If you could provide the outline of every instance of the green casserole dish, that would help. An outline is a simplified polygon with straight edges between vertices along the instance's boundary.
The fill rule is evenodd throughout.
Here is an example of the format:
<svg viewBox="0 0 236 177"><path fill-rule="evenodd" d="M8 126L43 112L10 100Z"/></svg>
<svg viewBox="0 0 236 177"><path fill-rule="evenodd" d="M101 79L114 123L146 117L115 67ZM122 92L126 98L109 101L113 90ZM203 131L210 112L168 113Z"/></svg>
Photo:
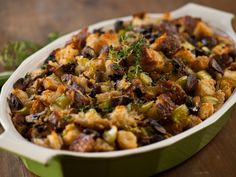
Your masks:
<svg viewBox="0 0 236 177"><path fill-rule="evenodd" d="M81 153L62 150L53 150L38 146L27 141L18 133L10 119L10 110L7 102L7 98L10 93L13 83L19 78L23 76L28 72L40 66L51 51L56 48L63 46L74 34L78 33L79 30L62 37L45 47L28 58L20 66L2 88L1 97L0 119L5 131L0 137L0 148L11 152L20 156L27 168L34 173L40 176L47 177L80 176L99 176L103 177L107 176L149 176L170 168L182 162L190 157L206 145L220 130L224 125L229 117L230 111L233 107L236 97L234 92L219 110L206 120L198 125L177 135L157 143L134 149L110 152ZM235 41L236 37L231 25L232 14L193 4L189 4L171 13L174 18L186 15L190 15L200 17L216 29L228 35ZM128 21L132 17L124 17L122 18L114 19L98 23L89 27L89 30L97 29L104 26L109 28L115 21L120 20ZM152 17L157 17L162 14L150 14ZM225 19L221 21L217 19Z"/></svg>

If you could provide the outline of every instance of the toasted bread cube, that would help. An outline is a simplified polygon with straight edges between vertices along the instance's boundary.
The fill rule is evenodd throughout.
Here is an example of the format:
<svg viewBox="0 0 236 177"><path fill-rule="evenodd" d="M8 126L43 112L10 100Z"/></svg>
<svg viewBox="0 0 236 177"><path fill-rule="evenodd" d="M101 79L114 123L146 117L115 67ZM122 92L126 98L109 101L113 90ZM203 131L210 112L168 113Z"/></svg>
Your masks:
<svg viewBox="0 0 236 177"><path fill-rule="evenodd" d="M118 132L117 140L118 144L121 149L130 149L137 148L138 146L137 142L137 138L132 132L128 131L126 131L122 130Z"/></svg>
<svg viewBox="0 0 236 177"><path fill-rule="evenodd" d="M222 91L224 92L225 96L225 98L227 98L231 96L233 88L234 88L231 80L227 79L223 79L221 80L220 81L219 86Z"/></svg>
<svg viewBox="0 0 236 177"><path fill-rule="evenodd" d="M17 97L18 97L23 104L26 105L29 100L27 93L22 90L18 89L15 89L11 92Z"/></svg>
<svg viewBox="0 0 236 177"><path fill-rule="evenodd" d="M202 103L202 104L198 112L198 116L203 120L207 118L213 114L214 112L214 107L212 103Z"/></svg>
<svg viewBox="0 0 236 177"><path fill-rule="evenodd" d="M195 61L195 57L193 53L191 51L184 48L180 49L174 56L177 58L179 58L185 62L183 63L191 63Z"/></svg>
<svg viewBox="0 0 236 177"><path fill-rule="evenodd" d="M232 50L232 47L227 46L223 43L219 43L221 44L216 45L212 50L213 53L218 55L227 54Z"/></svg>
<svg viewBox="0 0 236 177"><path fill-rule="evenodd" d="M170 34L165 33L163 34L155 40L155 41L150 47L158 51L160 51L164 53L167 57L170 57L174 55L180 48L181 47L179 38L177 36Z"/></svg>
<svg viewBox="0 0 236 177"><path fill-rule="evenodd" d="M103 44L110 46L114 46L114 47L119 45L119 39L118 34L110 32L107 32L101 35L99 40L101 43L101 45L105 45Z"/></svg>
<svg viewBox="0 0 236 177"><path fill-rule="evenodd" d="M93 48L95 52L98 53L102 46L100 46L99 41L99 34L97 33L93 33L89 35L88 36L86 39L86 46L88 46L92 48L92 50Z"/></svg>
<svg viewBox="0 0 236 177"><path fill-rule="evenodd" d="M200 117L192 115L189 115L188 119L189 123L188 127L191 128L201 123L202 121Z"/></svg>
<svg viewBox="0 0 236 177"><path fill-rule="evenodd" d="M126 107L122 105L118 106L116 106L114 110L110 115L110 117L112 124L118 127L119 128L123 128L136 126L136 122L133 116L130 116Z"/></svg>
<svg viewBox="0 0 236 177"><path fill-rule="evenodd" d="M89 111L85 113L84 112L80 112L77 114L73 114L71 115L74 120L74 122L84 127L90 128L93 129L100 130L105 129L110 127L110 123L109 123L108 119L102 118L100 114L94 109L89 109Z"/></svg>
<svg viewBox="0 0 236 177"><path fill-rule="evenodd" d="M70 44L66 46L66 47L56 51L55 56L56 56L56 60L57 60L59 64L64 65L66 65L67 64L75 61L75 57L78 55L79 51L76 49L74 49L74 45Z"/></svg>
<svg viewBox="0 0 236 177"><path fill-rule="evenodd" d="M97 138L94 145L94 151L99 152L111 151L115 150L114 146L111 145L104 140L100 138Z"/></svg>
<svg viewBox="0 0 236 177"><path fill-rule="evenodd" d="M56 75L53 74L47 77L43 80L43 85L45 89L54 90L54 91L58 89L57 88L61 85L61 83L59 79Z"/></svg>
<svg viewBox="0 0 236 177"><path fill-rule="evenodd" d="M197 71L204 70L208 68L209 62L210 61L209 57L205 56L198 56L191 64L191 68L195 71Z"/></svg>
<svg viewBox="0 0 236 177"><path fill-rule="evenodd" d="M224 72L223 78L225 78L231 81L231 82L234 88L235 86L236 88L236 71L226 70Z"/></svg>
<svg viewBox="0 0 236 177"><path fill-rule="evenodd" d="M65 142L66 145L70 145L79 135L80 133L78 129L75 125L76 124L73 123L66 125L65 129L64 129L62 134L63 138L62 136L64 142Z"/></svg>
<svg viewBox="0 0 236 177"><path fill-rule="evenodd" d="M62 145L63 145L63 141L60 135L59 135L55 132L54 131L49 135L48 134L47 138L49 142L49 146L54 149L61 149Z"/></svg>
<svg viewBox="0 0 236 177"><path fill-rule="evenodd" d="M194 35L198 37L211 36L213 36L213 30L205 23L201 21L199 22L198 22L193 32Z"/></svg>
<svg viewBox="0 0 236 177"><path fill-rule="evenodd" d="M161 56L161 53L154 50L150 48L144 48L143 51L143 57L141 58L141 62L140 62L145 72L146 71L159 71L163 69L165 65L165 60L163 56L162 54Z"/></svg>
<svg viewBox="0 0 236 177"><path fill-rule="evenodd" d="M196 91L196 95L201 96L213 96L215 93L215 82L216 84L215 80L211 79L202 79L204 80L200 80L197 85Z"/></svg>
<svg viewBox="0 0 236 177"><path fill-rule="evenodd" d="M216 91L215 96L215 97L218 101L216 105L214 105L215 109L216 110L217 110L224 104L225 98L225 93L221 90L220 89Z"/></svg>

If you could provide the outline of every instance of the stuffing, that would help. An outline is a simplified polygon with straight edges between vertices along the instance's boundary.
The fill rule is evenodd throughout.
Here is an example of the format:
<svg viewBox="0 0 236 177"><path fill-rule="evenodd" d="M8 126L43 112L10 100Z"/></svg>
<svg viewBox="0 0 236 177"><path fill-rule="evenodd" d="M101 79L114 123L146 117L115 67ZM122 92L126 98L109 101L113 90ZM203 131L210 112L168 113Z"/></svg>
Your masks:
<svg viewBox="0 0 236 177"><path fill-rule="evenodd" d="M53 50L38 69L34 69L18 79L12 86L12 90L7 99L13 123L21 135L29 141L41 146L54 149L60 149L77 152L99 152L116 151L136 148L158 142L180 133L201 123L219 109L232 94L236 86L236 51L234 42L227 36L221 36L214 32L212 27L200 18L188 16L184 16L172 19L170 13L154 18L144 13L134 14L132 19L127 21L117 20L113 26L102 27L92 31L87 28L81 30L70 39L63 47Z"/></svg>
<svg viewBox="0 0 236 177"><path fill-rule="evenodd" d="M165 64L165 60L163 55L159 52L156 51L152 49L144 48L143 51L143 57L142 57L140 62L145 72L146 71L152 71L157 70L155 71L160 71L164 68Z"/></svg>
<svg viewBox="0 0 236 177"><path fill-rule="evenodd" d="M223 78L227 79L231 81L233 87L236 87L236 71L226 70L225 69L223 76Z"/></svg>
<svg viewBox="0 0 236 177"><path fill-rule="evenodd" d="M217 110L224 104L225 100L225 93L221 90L219 90L221 89L217 90L214 96L215 96L215 97L218 101L216 105L214 105L215 110Z"/></svg>
<svg viewBox="0 0 236 177"><path fill-rule="evenodd" d="M198 115L202 120L206 119L214 113L214 107L212 103L202 103L202 104L199 110Z"/></svg>
<svg viewBox="0 0 236 177"><path fill-rule="evenodd" d="M49 147L53 148L54 149L61 149L62 145L63 145L63 141L60 135L59 135L55 132L53 131L49 136L48 134L47 139L49 143Z"/></svg>
<svg viewBox="0 0 236 177"><path fill-rule="evenodd" d="M114 110L110 115L110 117L111 123L119 128L133 127L137 126L137 124L133 116L130 116L130 115L126 107L124 106L116 106Z"/></svg>
<svg viewBox="0 0 236 177"><path fill-rule="evenodd" d="M71 151L82 152L92 152L94 149L95 141L91 135L87 135L82 133L78 136L78 138L73 141L70 145L69 148Z"/></svg>
<svg viewBox="0 0 236 177"><path fill-rule="evenodd" d="M150 47L158 51L162 51L161 52L165 53L166 56L169 57L173 56L180 48L181 47L180 44L180 40L174 35L169 34L165 33L164 34L157 38L155 41Z"/></svg>
<svg viewBox="0 0 236 177"><path fill-rule="evenodd" d="M73 121L77 124L81 125L81 126L93 129L106 129L110 127L110 121L109 123L108 119L102 118L100 114L97 113L95 109L90 109L89 111L85 113L81 112L77 114L72 114Z"/></svg>
<svg viewBox="0 0 236 177"><path fill-rule="evenodd" d="M208 26L207 25L207 24L202 21L198 22L193 32L194 35L198 37L211 36L213 35L213 30Z"/></svg>
<svg viewBox="0 0 236 177"><path fill-rule="evenodd" d="M76 49L74 49L74 46L70 44L71 45L68 45L64 48L55 52L57 53L55 55L57 60L59 64L64 65L68 64L69 63L73 62L77 59L74 58L79 54L79 51Z"/></svg>
<svg viewBox="0 0 236 177"><path fill-rule="evenodd" d="M208 68L209 62L210 61L209 57L205 56L197 56L195 60L191 62L191 67L194 71L198 72L196 71L204 70Z"/></svg>
<svg viewBox="0 0 236 177"><path fill-rule="evenodd" d="M63 140L66 145L69 145L79 136L80 132L74 123L72 123L67 125L66 126L64 130L63 129L62 136Z"/></svg>
<svg viewBox="0 0 236 177"><path fill-rule="evenodd" d="M182 48L176 52L174 56L175 57L181 59L183 62L188 64L189 62L190 64L193 63L195 60L195 56L191 51L184 48Z"/></svg>
<svg viewBox="0 0 236 177"><path fill-rule="evenodd" d="M223 79L219 81L219 85L220 89L224 92L225 96L225 98L229 98L231 96L233 89L234 88L231 80L225 79Z"/></svg>
<svg viewBox="0 0 236 177"><path fill-rule="evenodd" d="M18 89L15 89L11 92L17 97L18 97L19 100L25 105L29 102L29 98L27 93L22 90Z"/></svg>
<svg viewBox="0 0 236 177"><path fill-rule="evenodd" d="M47 77L43 80L43 85L45 89L53 90L53 91L57 90L57 89L60 85L61 84L60 80L57 76L53 74L54 75L51 75Z"/></svg>
<svg viewBox="0 0 236 177"><path fill-rule="evenodd" d="M115 150L114 147L102 139L101 138L97 138L95 142L94 149L94 151L98 152L102 152L111 151Z"/></svg>
<svg viewBox="0 0 236 177"><path fill-rule="evenodd" d="M118 132L118 135L117 140L118 144L121 149L132 149L137 147L138 146L137 142L137 138L132 132L128 131L127 131L122 130Z"/></svg>
<svg viewBox="0 0 236 177"><path fill-rule="evenodd" d="M196 91L195 91L196 93L195 94L199 96L213 96L215 93L215 84L216 84L215 80L211 79L202 79L204 80L200 80L197 85Z"/></svg>
<svg viewBox="0 0 236 177"><path fill-rule="evenodd" d="M148 113L148 117L155 119L166 119L170 117L171 117L172 112L175 108L176 106L175 104L168 95L164 94L161 94L161 95L157 97L155 104L153 105Z"/></svg>
<svg viewBox="0 0 236 177"><path fill-rule="evenodd" d="M190 128L195 126L201 123L202 121L200 117L192 115L191 114L188 118L188 123L189 121L188 127L190 127Z"/></svg>

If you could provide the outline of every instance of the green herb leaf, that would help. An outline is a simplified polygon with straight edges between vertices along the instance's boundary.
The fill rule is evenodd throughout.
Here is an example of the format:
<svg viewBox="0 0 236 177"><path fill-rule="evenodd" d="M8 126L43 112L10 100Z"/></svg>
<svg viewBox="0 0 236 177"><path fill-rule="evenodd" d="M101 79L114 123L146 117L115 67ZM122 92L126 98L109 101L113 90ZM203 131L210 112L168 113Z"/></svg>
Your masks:
<svg viewBox="0 0 236 177"><path fill-rule="evenodd" d="M70 115L64 115L63 119L66 121L68 121L73 117Z"/></svg>
<svg viewBox="0 0 236 177"><path fill-rule="evenodd" d="M41 48L41 45L32 42L24 41L17 41L15 42L11 42L6 45L5 45L0 54L0 64L7 70L13 70L17 68L23 60L27 58L28 56L36 51Z"/></svg>
<svg viewBox="0 0 236 177"><path fill-rule="evenodd" d="M60 35L58 32L50 32L48 35L48 43L49 43L57 39Z"/></svg>

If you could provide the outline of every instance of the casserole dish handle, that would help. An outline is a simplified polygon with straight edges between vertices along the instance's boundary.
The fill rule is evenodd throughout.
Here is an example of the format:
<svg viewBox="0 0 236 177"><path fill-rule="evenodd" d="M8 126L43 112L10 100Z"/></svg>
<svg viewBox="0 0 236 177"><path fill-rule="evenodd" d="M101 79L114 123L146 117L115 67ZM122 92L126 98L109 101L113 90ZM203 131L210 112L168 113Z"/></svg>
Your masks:
<svg viewBox="0 0 236 177"><path fill-rule="evenodd" d="M13 153L22 157L36 161L42 164L47 164L51 159L57 155L57 151L55 150L44 148L37 145L31 143L24 139L20 136L18 137L14 135L14 131L13 133L9 131L5 130L1 135L0 133L0 149L2 149Z"/></svg>

